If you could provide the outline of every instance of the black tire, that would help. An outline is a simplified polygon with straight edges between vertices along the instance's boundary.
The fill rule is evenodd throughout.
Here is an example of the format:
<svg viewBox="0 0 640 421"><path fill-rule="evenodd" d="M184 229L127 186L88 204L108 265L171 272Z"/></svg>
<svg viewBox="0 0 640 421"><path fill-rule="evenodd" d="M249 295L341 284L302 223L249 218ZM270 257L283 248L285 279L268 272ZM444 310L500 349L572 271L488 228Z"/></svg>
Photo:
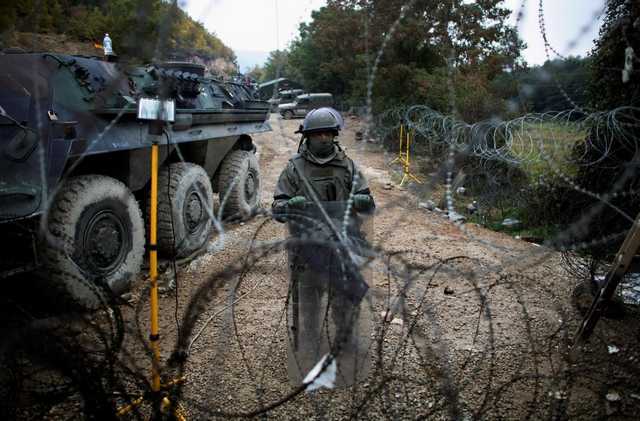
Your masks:
<svg viewBox="0 0 640 421"><path fill-rule="evenodd" d="M171 257L185 257L200 249L207 241L212 231L213 195L211 183L205 170L196 164L180 162L161 169L159 173L158 186L158 248L162 254ZM149 211L150 206L146 206Z"/></svg>
<svg viewBox="0 0 640 421"><path fill-rule="evenodd" d="M293 119L294 115L292 111L285 111L283 114L283 118L287 120Z"/></svg>
<svg viewBox="0 0 640 421"><path fill-rule="evenodd" d="M138 273L143 260L145 243L144 224L139 206L130 190L121 182L110 177L99 175L84 175L68 179L58 191L46 217L45 233L42 237L45 271L43 275L49 280L55 280L61 291L65 291L75 303L88 308L96 308L105 300L103 287L96 286L95 281L104 282L117 296L129 289L132 281Z"/></svg>
<svg viewBox="0 0 640 421"><path fill-rule="evenodd" d="M237 219L244 220L252 216L259 206L260 200L260 191L261 185L258 161L254 153L250 151L240 150L234 150L229 153L222 162L219 173L219 190L220 202L222 209L222 214L225 219Z"/></svg>

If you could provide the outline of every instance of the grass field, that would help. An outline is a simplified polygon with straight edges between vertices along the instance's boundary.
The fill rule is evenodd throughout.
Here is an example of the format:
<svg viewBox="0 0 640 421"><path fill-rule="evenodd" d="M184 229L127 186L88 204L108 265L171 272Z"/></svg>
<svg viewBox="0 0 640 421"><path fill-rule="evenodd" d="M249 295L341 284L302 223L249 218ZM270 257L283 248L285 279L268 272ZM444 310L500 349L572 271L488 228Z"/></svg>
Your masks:
<svg viewBox="0 0 640 421"><path fill-rule="evenodd" d="M580 125L570 122L563 123L551 122L543 122L539 123L528 123L512 128L511 132L512 136L511 153L522 162L522 168L531 180L537 180L542 176L555 176L558 172L570 177L575 175L577 168L571 159L574 146L585 139L586 129Z"/></svg>

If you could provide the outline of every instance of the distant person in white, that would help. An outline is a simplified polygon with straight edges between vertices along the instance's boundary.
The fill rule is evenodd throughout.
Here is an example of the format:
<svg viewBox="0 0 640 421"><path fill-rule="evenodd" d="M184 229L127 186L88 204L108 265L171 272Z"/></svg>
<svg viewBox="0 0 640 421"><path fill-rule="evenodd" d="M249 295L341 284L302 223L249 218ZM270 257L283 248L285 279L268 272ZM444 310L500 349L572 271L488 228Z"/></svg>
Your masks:
<svg viewBox="0 0 640 421"><path fill-rule="evenodd" d="M103 40L103 44L104 54L105 56L112 55L113 55L112 42L111 38L110 38L108 33L106 33Z"/></svg>

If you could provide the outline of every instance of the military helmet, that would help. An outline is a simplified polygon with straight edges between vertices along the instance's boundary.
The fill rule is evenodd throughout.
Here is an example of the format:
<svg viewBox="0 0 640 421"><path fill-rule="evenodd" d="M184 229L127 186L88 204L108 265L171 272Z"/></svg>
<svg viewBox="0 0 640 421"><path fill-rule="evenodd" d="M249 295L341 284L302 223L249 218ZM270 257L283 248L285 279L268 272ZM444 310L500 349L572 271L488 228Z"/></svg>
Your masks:
<svg viewBox="0 0 640 421"><path fill-rule="evenodd" d="M330 107L321 107L323 108L314 109L307 113L302 125L300 127L295 133L309 134L310 133L326 131L332 131L337 132L344 127L344 120L338 111Z"/></svg>

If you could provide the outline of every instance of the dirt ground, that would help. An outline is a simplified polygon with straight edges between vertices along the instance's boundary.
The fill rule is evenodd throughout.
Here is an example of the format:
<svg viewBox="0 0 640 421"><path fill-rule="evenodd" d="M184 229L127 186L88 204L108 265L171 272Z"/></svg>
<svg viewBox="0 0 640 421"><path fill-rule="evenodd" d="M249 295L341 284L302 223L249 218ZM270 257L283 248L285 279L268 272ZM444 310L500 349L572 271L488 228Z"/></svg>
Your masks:
<svg viewBox="0 0 640 421"><path fill-rule="evenodd" d="M263 417L278 419L417 419L596 419L607 417L626 419L639 411L637 324L633 319L601 322L591 344L579 350L574 360L569 360L568 346L581 318L569 303L574 281L565 272L557 252L470 224L456 225L443 214L419 208L417 194L397 186L397 169L386 164L393 158L376 144L354 140L361 123L354 118L346 118L347 128L340 134L340 143L367 175L377 207L373 223L373 245L378 254L369 271L370 298L365 312L371 320L371 371L356 386L296 394L297 385L288 381L286 306L289 279L286 252L280 249L253 260L252 249L264 248L286 237L286 227L263 215L246 223L225 226L224 234L211 239L208 252L178 268L177 291L170 291L160 297L162 354L166 362L174 349L179 325L189 353L182 370L187 380L180 390L181 404L190 419L216 419L234 415L247 415L270 408ZM275 182L287 161L297 150L299 138L293 133L302 120L282 120L274 113L271 118L272 132L256 135L261 167L263 208L270 209ZM145 282L134 291L143 333L147 327ZM135 335L130 335L124 346L124 355L138 355L142 349ZM124 309L129 332L138 332L134 308ZM139 370L144 370L149 361L134 357ZM175 369L165 368L167 378L176 374ZM615 345L618 352L610 353L609 345Z"/></svg>

